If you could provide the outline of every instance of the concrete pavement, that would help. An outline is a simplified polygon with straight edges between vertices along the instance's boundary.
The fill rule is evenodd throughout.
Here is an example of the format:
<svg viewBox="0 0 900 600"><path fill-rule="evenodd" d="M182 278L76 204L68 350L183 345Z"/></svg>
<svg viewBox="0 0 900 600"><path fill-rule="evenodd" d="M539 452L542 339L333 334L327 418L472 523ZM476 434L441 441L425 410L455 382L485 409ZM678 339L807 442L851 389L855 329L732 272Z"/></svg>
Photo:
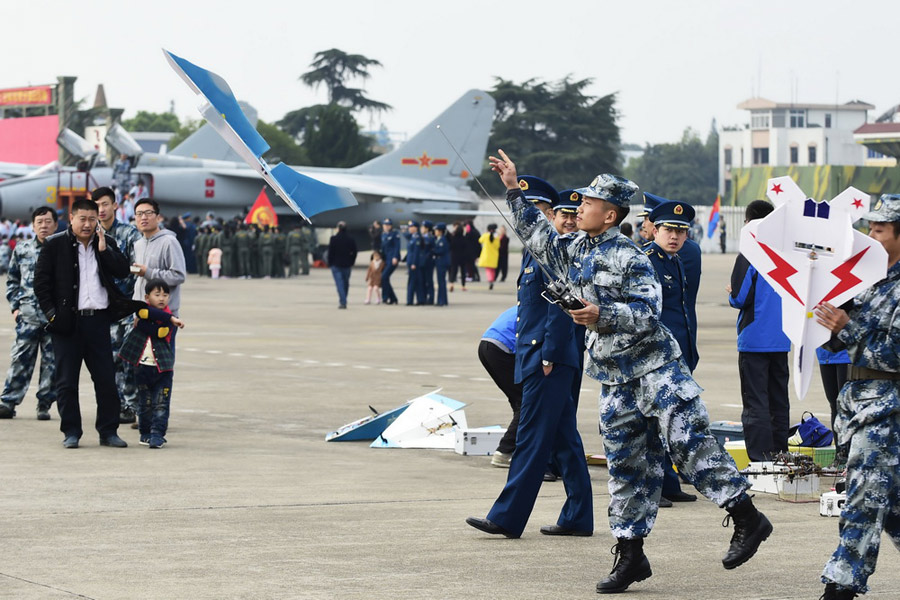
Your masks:
<svg viewBox="0 0 900 600"><path fill-rule="evenodd" d="M451 294L449 307L364 306L364 268L352 274L349 310L339 312L331 272L315 269L309 277L287 280L190 280L183 291L182 315L188 327L179 334L169 445L158 451L137 445L137 431L121 427L128 449L99 448L93 427L94 407L89 375L83 371L81 394L86 433L78 450L63 450L57 414L50 423L34 420L34 386L13 421L0 421L0 506L4 507L0 533L0 599L238 598L483 599L595 598L594 583L610 571L612 538L606 524L606 469L592 466L596 521L594 538L556 538L539 535L538 526L554 523L565 494L561 483L545 484L522 540L489 537L465 525L465 516L484 516L505 481L506 471L490 467L489 457L465 457L442 451L370 449L367 443L324 443L324 434L369 412L368 405L384 411L434 388L465 403L470 426L506 424L510 408L481 367L475 352L482 332L497 314L515 302L515 273L489 293L485 282ZM812 599L820 596L819 572L837 543L837 519L818 516L818 504L792 504L758 493L756 502L775 524L775 533L750 563L728 572L720 564L732 531L720 526L725 513L706 500L663 510L645 547L655 575L628 590L628 597L679 599ZM726 306L724 291L735 255L705 255L700 302L700 364L696 374L713 420L740 418L740 402L734 324L737 312ZM869 598L900 598L900 559L886 538ZM588 451L602 452L597 429L597 383L585 378L579 414L580 429ZM792 422L810 409L826 422L829 412L818 380L805 401L792 404ZM0 346L12 343L12 321L0 327ZM405 292L405 271L396 272L394 283Z"/></svg>

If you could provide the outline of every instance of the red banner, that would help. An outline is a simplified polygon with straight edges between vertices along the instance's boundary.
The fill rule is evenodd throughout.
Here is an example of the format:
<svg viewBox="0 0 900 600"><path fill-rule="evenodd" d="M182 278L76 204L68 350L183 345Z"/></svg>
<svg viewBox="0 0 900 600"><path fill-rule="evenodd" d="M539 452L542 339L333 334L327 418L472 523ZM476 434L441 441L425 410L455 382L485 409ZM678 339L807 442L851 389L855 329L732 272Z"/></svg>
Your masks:
<svg viewBox="0 0 900 600"><path fill-rule="evenodd" d="M261 226L269 225L270 226L278 226L278 219L273 206L266 195L264 186L245 219L245 223L250 224L255 223Z"/></svg>
<svg viewBox="0 0 900 600"><path fill-rule="evenodd" d="M19 88L0 90L0 106L23 105L48 105L52 103L52 88L49 86L38 86L34 87Z"/></svg>

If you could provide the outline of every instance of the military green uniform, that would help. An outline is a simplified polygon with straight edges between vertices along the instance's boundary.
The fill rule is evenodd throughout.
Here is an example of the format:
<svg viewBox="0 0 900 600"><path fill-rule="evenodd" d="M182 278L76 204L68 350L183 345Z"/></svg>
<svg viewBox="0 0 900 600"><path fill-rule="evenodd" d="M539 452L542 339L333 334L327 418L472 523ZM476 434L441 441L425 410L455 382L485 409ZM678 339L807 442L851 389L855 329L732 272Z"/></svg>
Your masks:
<svg viewBox="0 0 900 600"><path fill-rule="evenodd" d="M208 251L206 247L207 243L208 235L205 231L201 231L194 240L194 250L195 258L198 270L198 274L202 277L208 276L207 253Z"/></svg>
<svg viewBox="0 0 900 600"><path fill-rule="evenodd" d="M271 273L273 277L280 278L284 278L284 260L286 241L286 235L280 231L276 229L274 233L273 256L272 269Z"/></svg>
<svg viewBox="0 0 900 600"><path fill-rule="evenodd" d="M28 389L39 349L42 355L40 368L39 387L37 394L38 411L48 410L57 397L53 384L55 370L51 335L44 330L47 320L39 306L33 288L34 271L40 247L36 239L17 243L10 262L7 283L7 297L12 311L19 310L15 330L16 336L11 350L9 370L0 400L0 416L9 418L15 415L15 407L21 403Z"/></svg>
<svg viewBox="0 0 900 600"><path fill-rule="evenodd" d="M288 233L286 237L286 245L290 263L289 270L289 277L297 276L299 272L300 257L303 244L302 234L300 229L295 228Z"/></svg>
<svg viewBox="0 0 900 600"><path fill-rule="evenodd" d="M260 272L263 277L271 277L274 249L274 235L269 231L264 231L259 239L260 261Z"/></svg>
<svg viewBox="0 0 900 600"><path fill-rule="evenodd" d="M252 277L261 277L260 266L260 260L259 241L260 235L258 230L255 227L250 230L249 244L250 252L250 273Z"/></svg>
<svg viewBox="0 0 900 600"><path fill-rule="evenodd" d="M250 261L250 233L244 229L240 229L235 235L235 242L237 250L238 264L238 276L244 278L249 278L251 274Z"/></svg>
<svg viewBox="0 0 900 600"><path fill-rule="evenodd" d="M315 249L317 242L314 229L312 227L304 226L301 230L301 234L304 242L301 246L300 262L301 266L301 271L303 275L308 275L310 266L309 261L309 254Z"/></svg>

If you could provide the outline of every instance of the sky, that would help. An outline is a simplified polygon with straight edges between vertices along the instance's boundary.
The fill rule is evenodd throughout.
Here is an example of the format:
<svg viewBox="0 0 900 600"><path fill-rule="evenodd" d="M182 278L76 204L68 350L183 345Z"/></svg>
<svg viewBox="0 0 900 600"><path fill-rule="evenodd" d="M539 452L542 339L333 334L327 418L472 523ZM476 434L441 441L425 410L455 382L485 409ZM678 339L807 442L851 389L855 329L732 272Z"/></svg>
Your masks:
<svg viewBox="0 0 900 600"><path fill-rule="evenodd" d="M274 122L290 110L326 101L325 89L312 90L298 81L318 51L334 48L380 60L364 87L371 98L391 104L393 109L372 121L364 114L359 119L364 128L381 126L411 136L470 88L491 89L497 77L518 82L533 78L554 82L566 76L594 80L587 92L597 96L616 93L622 141L637 144L677 142L689 126L705 137L714 117L720 126L748 123L750 114L735 105L755 95L779 102L845 103L856 98L874 105L870 120L900 102L900 81L894 74L896 52L893 46L900 8L896 0L850 3L831 0L757 1L637 0L611 2L602 0L487 2L464 0L285 2L219 2L156 0L150 2L33 0L4 6L4 32L0 39L0 88L54 83L59 75L77 76L75 95L92 103L97 84L103 83L109 106L125 108L125 119L142 110L165 112L173 101L178 117L198 118L199 100L163 60L162 47L226 78L238 98L255 106L261 119Z"/></svg>

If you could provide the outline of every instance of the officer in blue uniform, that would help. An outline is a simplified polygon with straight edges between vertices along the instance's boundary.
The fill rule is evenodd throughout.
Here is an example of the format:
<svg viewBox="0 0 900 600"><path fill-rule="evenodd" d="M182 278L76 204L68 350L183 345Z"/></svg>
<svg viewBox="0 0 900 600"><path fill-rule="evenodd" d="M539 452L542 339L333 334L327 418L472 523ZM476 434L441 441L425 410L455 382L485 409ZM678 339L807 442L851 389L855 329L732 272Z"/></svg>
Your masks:
<svg viewBox="0 0 900 600"><path fill-rule="evenodd" d="M421 305L424 301L424 283L422 275L424 267L424 257L422 236L418 231L419 223L411 220L408 224L404 236L407 241L407 253L404 259L407 264L408 274L406 306Z"/></svg>
<svg viewBox="0 0 900 600"><path fill-rule="evenodd" d="M520 537L531 513L550 458L563 477L567 496L556 525L540 527L541 534L589 536L593 534L593 513L591 487L582 441L577 429L576 412L584 355L584 328L575 326L570 316L557 306L547 302L541 295L549 281L532 255L525 251L518 283L518 301L516 343L515 381L524 387L515 451L512 457L507 483L485 519L470 517L465 522L479 530L512 538ZM562 206L556 190L547 182L536 177L522 176L518 180L525 197L537 205ZM564 206L570 211L579 202L566 198Z"/></svg>
<svg viewBox="0 0 900 600"><path fill-rule="evenodd" d="M682 263L687 281L687 304L692 321L697 324L696 307L696 302L699 289L701 274L701 252L700 244L688 237L685 241L683 247L678 253ZM652 220L648 218L651 211L662 203L671 201L665 198L644 192L644 210L638 215L645 217L645 227L655 235L655 226Z"/></svg>
<svg viewBox="0 0 900 600"><path fill-rule="evenodd" d="M690 298L687 271L681 257L688 241L687 234L695 214L693 207L683 202L674 202L654 195L651 202L656 205L645 217L652 225L655 240L645 247L645 252L656 271L662 290L662 309L660 320L670 330L677 341L688 369L693 372L699 360L697 345L697 326L695 306L696 291L694 287L694 299ZM664 477L660 507L666 506L662 500L673 502L690 502L696 500L696 495L686 493L681 490L679 478L667 453L664 462Z"/></svg>
<svg viewBox="0 0 900 600"><path fill-rule="evenodd" d="M400 260L400 239L398 233L393 230L393 224L391 218L386 218L382 221L383 229L381 240L382 254L385 261L385 266L382 273L381 282L383 300L384 304L397 304L398 300L390 281L390 277L396 268Z"/></svg>
<svg viewBox="0 0 900 600"><path fill-rule="evenodd" d="M422 237L423 263L423 269L421 274L424 299L424 304L432 306L435 302L434 274L435 264L433 253L435 238L433 231L433 222L423 219L421 237Z"/></svg>
<svg viewBox="0 0 900 600"><path fill-rule="evenodd" d="M435 226L435 238L432 252L437 280L437 285L436 306L444 306L448 305L446 273L450 265L450 245L446 233L446 223L439 222Z"/></svg>

